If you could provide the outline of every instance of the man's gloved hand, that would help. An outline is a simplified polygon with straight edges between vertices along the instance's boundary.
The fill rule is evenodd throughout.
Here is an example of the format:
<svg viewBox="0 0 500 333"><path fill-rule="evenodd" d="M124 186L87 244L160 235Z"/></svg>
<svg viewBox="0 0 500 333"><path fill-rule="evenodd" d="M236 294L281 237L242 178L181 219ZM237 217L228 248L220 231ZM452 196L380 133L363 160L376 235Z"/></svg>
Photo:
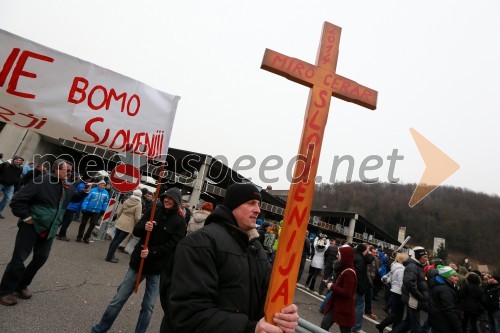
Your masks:
<svg viewBox="0 0 500 333"><path fill-rule="evenodd" d="M105 210L101 210L99 215L102 216L105 214Z"/></svg>

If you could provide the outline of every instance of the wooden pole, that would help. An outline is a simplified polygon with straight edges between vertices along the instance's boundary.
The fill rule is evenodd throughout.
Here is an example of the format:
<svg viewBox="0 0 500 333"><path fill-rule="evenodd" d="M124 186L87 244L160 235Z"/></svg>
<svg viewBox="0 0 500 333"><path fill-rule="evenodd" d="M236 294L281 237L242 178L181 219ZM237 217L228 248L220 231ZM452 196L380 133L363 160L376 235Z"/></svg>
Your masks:
<svg viewBox="0 0 500 333"><path fill-rule="evenodd" d="M293 302L297 278L315 187L315 181L324 133L332 95L338 98L372 109L376 109L377 92L361 85L351 80L336 74L341 28L325 21L320 45L315 66L300 60L283 55L267 49L264 56L261 68L283 76L293 81L311 87L310 91L298 154L298 160L295 166L293 179L289 190L279 242L265 305L265 320L272 324L273 315Z"/></svg>
<svg viewBox="0 0 500 333"><path fill-rule="evenodd" d="M162 178L165 164L165 161L162 161L159 172L159 178L157 182L157 185L156 190L154 195L152 207L149 221L152 222L154 218L159 194L162 182ZM135 287L134 292L137 293L139 285L140 285L141 277L145 258L141 258L140 264L139 268ZM150 235L150 231L147 231L146 234L145 242L143 246L145 250L148 246Z"/></svg>

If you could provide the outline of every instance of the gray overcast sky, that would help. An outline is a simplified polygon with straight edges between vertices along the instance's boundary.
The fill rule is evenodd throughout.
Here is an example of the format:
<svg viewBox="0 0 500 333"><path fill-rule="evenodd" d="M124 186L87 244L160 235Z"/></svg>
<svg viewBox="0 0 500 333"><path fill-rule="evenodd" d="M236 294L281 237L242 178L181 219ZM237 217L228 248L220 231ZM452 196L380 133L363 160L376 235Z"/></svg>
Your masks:
<svg viewBox="0 0 500 333"><path fill-rule="evenodd" d="M403 183L417 183L426 167L408 129L413 127L460 164L461 168L443 184L499 195L500 150L496 147L500 139L498 107L500 67L500 2L492 0L471 2L459 0L405 2L399 1L297 1L293 0L261 1L141 1L33 1L0 0L0 28L39 43L123 74L163 91L181 96L171 139L171 147L227 157L231 166L241 155L252 155L258 164L251 170L240 172L262 187L267 184L259 178L258 167L268 155L280 155L284 161L283 167L265 174L269 178L280 178L272 184L274 189L287 189L286 164L297 151L309 89L259 68L266 48L309 62L314 63L324 21L340 26L342 30L337 73L379 91L378 109L373 111L333 98L318 173L325 182L330 180L334 156L352 155L355 160L355 180L362 160L371 155L384 157L383 168L365 173L367 177L388 181L389 162L386 157L396 148L405 159L396 163L394 174ZM347 168L339 167L336 180L346 179Z"/></svg>

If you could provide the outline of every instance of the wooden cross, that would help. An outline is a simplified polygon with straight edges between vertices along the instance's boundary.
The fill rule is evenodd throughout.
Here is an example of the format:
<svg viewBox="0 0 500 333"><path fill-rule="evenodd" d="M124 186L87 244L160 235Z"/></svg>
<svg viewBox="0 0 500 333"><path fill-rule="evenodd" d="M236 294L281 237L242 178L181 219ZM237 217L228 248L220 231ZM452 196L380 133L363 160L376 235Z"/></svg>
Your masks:
<svg viewBox="0 0 500 333"><path fill-rule="evenodd" d="M288 196L277 253L274 263L268 292L265 307L266 320L271 323L275 313L293 302L298 272L314 193L315 181L320 153L332 95L343 100L355 103L372 110L376 109L377 92L335 73L338 57L341 28L325 21L323 28L321 42L315 65L266 49L261 68L282 76L311 88L306 113L298 155L298 161L295 166L293 179Z"/></svg>

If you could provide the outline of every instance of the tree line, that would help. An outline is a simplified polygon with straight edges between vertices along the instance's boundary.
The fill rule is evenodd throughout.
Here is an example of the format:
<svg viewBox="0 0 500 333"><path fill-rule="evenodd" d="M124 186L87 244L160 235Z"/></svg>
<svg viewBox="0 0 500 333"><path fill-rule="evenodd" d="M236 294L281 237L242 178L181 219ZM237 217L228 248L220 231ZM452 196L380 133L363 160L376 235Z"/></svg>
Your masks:
<svg viewBox="0 0 500 333"><path fill-rule="evenodd" d="M487 264L498 264L497 241L500 234L500 197L474 192L467 189L447 186L440 186L411 209L408 204L417 184L400 184L382 183L368 184L360 182L337 182L333 184L323 183L316 185L313 209L326 209L336 211L346 211L358 213L396 238L400 226L406 227L406 235L412 238L410 244L423 246L428 249L432 249L434 236L446 239L446 247L448 251L461 253Z"/></svg>

